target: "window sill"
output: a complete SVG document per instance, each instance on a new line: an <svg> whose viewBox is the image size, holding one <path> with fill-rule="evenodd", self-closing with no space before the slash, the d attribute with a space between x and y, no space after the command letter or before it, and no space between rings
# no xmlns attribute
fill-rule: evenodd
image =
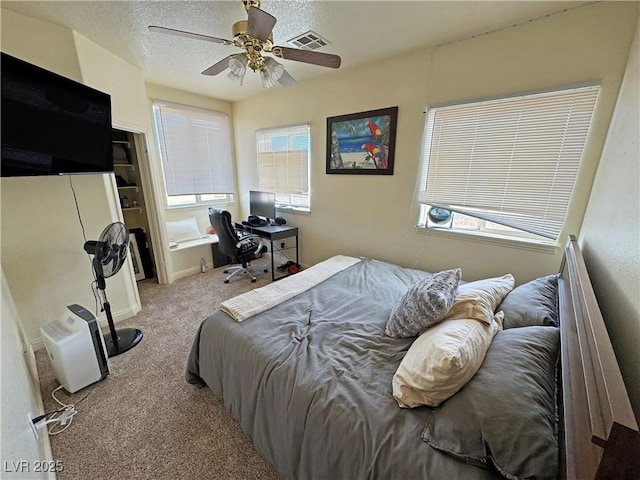
<svg viewBox="0 0 640 480"><path fill-rule="evenodd" d="M288 213L301 213L306 214L310 213L310 209L308 208L301 207L285 206L276 206L277 211L282 211Z"/></svg>
<svg viewBox="0 0 640 480"><path fill-rule="evenodd" d="M235 202L204 202L197 204L182 205L170 206L166 206L165 210L170 211L196 209L215 207L223 209L230 205L235 205Z"/></svg>
<svg viewBox="0 0 640 480"><path fill-rule="evenodd" d="M465 241L485 243L498 246L538 252L553 255L557 254L558 248L557 244L545 243L540 241L520 238L509 238L505 236L494 235L471 231L432 228L416 226L416 232L420 234L432 235L444 237L453 237L457 239Z"/></svg>
<svg viewBox="0 0 640 480"><path fill-rule="evenodd" d="M218 236L214 234L207 234L198 239L191 240L180 242L169 242L169 247L170 251L177 251L186 249L198 246L210 244L214 243L218 243Z"/></svg>

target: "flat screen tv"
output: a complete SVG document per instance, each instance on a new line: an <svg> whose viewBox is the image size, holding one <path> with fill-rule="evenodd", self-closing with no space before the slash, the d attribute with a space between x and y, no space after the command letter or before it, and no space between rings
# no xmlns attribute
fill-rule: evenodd
<svg viewBox="0 0 640 480"><path fill-rule="evenodd" d="M2 177L52 175L109 172L113 171L111 110L111 100L109 95L6 54L1 53L1 66L1 173Z"/></svg>

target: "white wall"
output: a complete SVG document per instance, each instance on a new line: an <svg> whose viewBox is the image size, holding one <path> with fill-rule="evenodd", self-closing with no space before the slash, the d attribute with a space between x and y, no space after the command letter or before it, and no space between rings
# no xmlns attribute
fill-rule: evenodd
<svg viewBox="0 0 640 480"><path fill-rule="evenodd" d="M39 326L58 318L66 305L77 303L95 311L95 302L91 288L93 277L90 259L83 249L84 240L83 225L87 239L97 239L105 226L118 218L113 217L106 199L105 175L78 175L78 176L2 178L2 264L12 289L18 310L22 318L27 338L33 343L40 338ZM133 307L124 283L127 276L125 267L121 273L107 280L107 290L114 314L119 314ZM72 186L78 198L79 214L76 210Z"/></svg>
<svg viewBox="0 0 640 480"><path fill-rule="evenodd" d="M108 223L119 220L116 200L110 176L101 174L91 175L1 178L1 191L2 265L13 293L17 309L24 323L25 334L30 342L37 342L40 338L39 327L56 318L66 304L79 303L95 311L95 302L91 287L93 276L90 262L83 249L84 240L83 229L87 239L96 239ZM5 52L78 81L82 81L80 68L72 32L55 25L30 18L2 9L2 48ZM109 296L114 314L118 318L129 316L139 310L139 302L136 298L129 275L122 273L108 281ZM53 66L48 53L56 43L60 49L55 56L56 62ZM75 209L74 188L78 199L79 213ZM40 42L31 42L32 35Z"/></svg>
<svg viewBox="0 0 640 480"><path fill-rule="evenodd" d="M38 342L40 338L39 327L57 317L65 306L76 302L96 311L96 303L91 287L93 276L90 262L82 247L85 240L95 240L109 223L122 220L117 191L113 175L91 174L78 176L2 178L1 189L2 265L13 292L17 308L24 323L25 334L30 342ZM84 37L70 30L2 9L2 51L103 91L111 95L114 125L131 126L144 133L151 130L144 83L141 71L108 52ZM121 271L107 280L107 293L115 320L127 318L140 311L140 302L131 263L129 258ZM78 202L78 212L75 204L74 191ZM104 323L105 317L96 312Z"/></svg>
<svg viewBox="0 0 640 480"><path fill-rule="evenodd" d="M621 88L579 238L593 285L632 401L636 417L640 419L640 350L638 346L640 339L640 146L639 142L640 126L640 27L639 23Z"/></svg>
<svg viewBox="0 0 640 480"><path fill-rule="evenodd" d="M451 102L556 87L599 79L602 87L565 233L578 232L626 62L635 26L638 3L603 2L472 39L433 49L418 49L391 59L356 68L342 70L336 75L300 83L289 89L277 88L257 97L233 105L240 192L244 214L247 209L247 191L257 187L255 130L310 121L312 158L311 176L312 212L306 215L290 213L284 215L290 223L300 227L301 261L311 265L334 254L364 255L434 271L461 265L466 281L512 271L518 283L558 270L562 251L551 254L472 241L456 237L416 233L415 187L419 168L425 104ZM326 117L387 107L399 105L394 176L325 175Z"/></svg>
<svg viewBox="0 0 640 480"><path fill-rule="evenodd" d="M107 93L111 94L113 125L127 125L146 134L151 131L151 118L147 106L145 84L141 70L111 53L77 32L72 32L84 84Z"/></svg>
<svg viewBox="0 0 640 480"><path fill-rule="evenodd" d="M71 79L81 82L82 76L77 56L75 50L75 43L72 31L67 28L19 14L9 10L1 9L1 46L3 52L25 59L22 55L29 55L30 62Z"/></svg>
<svg viewBox="0 0 640 480"><path fill-rule="evenodd" d="M122 219L113 175L92 174L62 177L2 178L0 185L1 200L2 326L2 461L28 460L32 469L35 461L52 458L45 444L36 442L27 422L26 411L39 414L37 398L39 394L36 373L30 375L23 352L40 339L39 327L59 316L66 304L79 303L93 310L97 307L90 287L93 277L89 259L83 250L84 239L96 239L108 223ZM85 83L111 94L113 103L113 119L124 126L134 125L148 128L150 123L141 73L68 29L1 9L1 31L2 51L77 81ZM140 303L131 265L129 261L117 275L107 280L107 291L115 319L127 318L139 311ZM37 474L31 471L20 478L36 478ZM73 189L77 197L79 213L76 209ZM137 101L129 96L132 91ZM15 477L3 472L9 478Z"/></svg>
<svg viewBox="0 0 640 480"><path fill-rule="evenodd" d="M136 150L148 221L150 229L145 232L149 241L153 244L154 261L159 282L163 284L166 279L165 271L166 251L160 246L164 245L161 228L161 212L157 212L154 206L163 204L164 198L156 186L162 183L162 168L153 156L154 137L151 113L148 108L146 89L142 71L111 53L77 32L73 32L83 80L85 84L111 95L113 127L138 134L143 149L136 142ZM127 276L128 291L135 292L135 302L139 304L132 268L131 276ZM106 193L113 198L112 204L119 203L119 196L116 190L111 189ZM148 158L145 152L149 152Z"/></svg>
<svg viewBox="0 0 640 480"><path fill-rule="evenodd" d="M29 425L27 414L35 417L43 413L38 381L34 363L33 353L22 335L19 316L3 271L1 271L1 326L0 330L1 374L1 399L2 425L0 436L0 461L2 465L2 478L10 479L19 478L30 479L47 478L47 474L35 472L36 461L52 460L47 432L43 430L37 441Z"/></svg>

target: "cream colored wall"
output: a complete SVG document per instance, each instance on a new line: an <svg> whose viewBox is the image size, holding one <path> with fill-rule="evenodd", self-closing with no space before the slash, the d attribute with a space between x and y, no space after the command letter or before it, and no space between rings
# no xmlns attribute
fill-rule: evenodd
<svg viewBox="0 0 640 480"><path fill-rule="evenodd" d="M419 169L424 119L424 105L480 98L555 87L601 79L602 87L578 182L565 233L578 231L625 65L633 33L637 4L604 2L436 49L420 49L393 59L341 71L337 75L297 84L291 89L278 88L252 99L236 103L233 110L240 197L244 216L247 212L247 191L257 187L255 129L307 122L311 125L312 157L311 178L312 212L306 215L282 212L289 222L300 227L301 262L313 264L335 254L363 255L433 271L461 265L466 280L512 271L518 283L558 270L561 256L561 248L556 255L469 240L459 237L416 233L415 182ZM325 175L325 137L327 117L399 105L394 176Z"/></svg>
<svg viewBox="0 0 640 480"><path fill-rule="evenodd" d="M126 125L132 127L138 132L147 132L151 130L151 118L147 107L145 82L141 70L111 53L77 32L73 32L77 55L79 60L83 83L91 87L110 94L112 105L112 117L114 125Z"/></svg>
<svg viewBox="0 0 640 480"><path fill-rule="evenodd" d="M2 29L0 33L2 51L9 54L23 59L68 78L81 82L82 78L81 70L75 49L75 44L72 31L67 28L19 14L9 10L0 9L0 17ZM28 55L28 59L22 55Z"/></svg>
<svg viewBox="0 0 640 480"><path fill-rule="evenodd" d="M158 186L163 185L161 164L154 156L154 136L151 113L148 108L146 88L142 72L137 68L109 52L75 31L74 37L84 83L92 87L110 94L112 102L112 123L115 128L138 134L140 145L136 140L136 151L145 201L146 217L149 227L146 231L147 238L153 246L154 262L159 283L167 283L166 260L168 252L159 246L164 245L162 211L157 212L153 205L163 205L164 197ZM117 190L112 192L115 196L114 202L120 202ZM148 157L144 152L150 152Z"/></svg>
<svg viewBox="0 0 640 480"><path fill-rule="evenodd" d="M83 83L111 95L112 113L112 122L114 127L127 131L141 134L144 139L144 150L150 151L153 136L152 121L146 98L146 88L142 72L138 69L80 34L73 32L83 77ZM147 159L143 151L136 147L145 197L145 205L149 222L152 226L157 224L152 206L163 199L155 188L162 176L160 164L152 158ZM166 253L154 248L156 269L160 280L163 276L162 267ZM153 245L162 245L160 232L155 228L145 233ZM139 304L133 271L131 264L131 276L127 276L127 291L136 292L136 300ZM111 205L120 203L117 187L106 192L112 200ZM116 214L121 216L120 209L116 208Z"/></svg>
<svg viewBox="0 0 640 480"><path fill-rule="evenodd" d="M40 346L40 326L57 318L66 304L79 303L95 311L96 304L91 287L93 276L89 257L83 252L84 239L97 239L106 225L122 219L113 175L91 174L90 175L1 178L1 262L23 323L27 340ZM73 79L99 88L112 96L114 103L114 117L135 123L148 114L143 87L136 108L135 104L124 106L130 99L118 100L128 82L136 89L136 82L132 80L131 67L69 30L2 9L2 50L10 54ZM129 317L141 309L131 263L129 259L120 272L107 280L107 293L115 320ZM145 85L139 72L137 85ZM99 68L108 73L100 80ZM79 213L75 206L74 191L78 201ZM92 55L99 59L99 65L92 60ZM98 317L105 321L103 314Z"/></svg>
<svg viewBox="0 0 640 480"><path fill-rule="evenodd" d="M1 313L1 356L2 424L0 444L0 461L47 460L47 437L43 435L41 442L36 441L25 420L27 411L37 414L43 413L38 404L39 391L36 379L31 375L25 354L28 349L27 338L9 283L9 275L5 271L5 265L11 266L14 276L11 281L19 290L27 290L28 295L38 299L43 298L39 292L46 290L43 281L34 280L31 294L28 287L35 264L43 259L30 257L30 253L42 248L42 230L34 228L39 222L44 229L52 227L46 219L41 223L40 218L46 216L40 212L36 217L30 216L30 209L23 210L22 204L25 197L23 188L32 188L40 200L40 210L49 203L46 197L47 191L39 192L36 187L46 184L47 190L57 179L53 179L48 182L33 182L28 179L2 179L0 183L1 235L2 284ZM79 81L81 77L79 65L74 52L73 39L69 30L45 22L41 22L1 9L1 39L2 51L21 58L28 51L31 61L57 73ZM29 317L35 312L41 312L37 304L24 313ZM56 290L57 278L47 286L48 290ZM47 261L45 275L51 277ZM21 266L22 256L27 257L26 264ZM29 32L28 36L15 34L22 31ZM26 230L27 234L20 241L20 234ZM23 269L30 271L27 275L22 274ZM24 213L21 223L17 219ZM26 285L22 282L26 275Z"/></svg>
<svg viewBox="0 0 640 480"><path fill-rule="evenodd" d="M640 338L640 146L639 142L640 122L640 26L639 22L622 85L599 166L579 239L597 298L611 338L636 415L640 420L640 352L638 345Z"/></svg>
<svg viewBox="0 0 640 480"><path fill-rule="evenodd" d="M21 332L19 315L17 311L3 269L1 275L1 326L0 331L1 351L1 399L2 427L0 431L0 460L3 466L3 478L26 478L30 479L47 478L47 473L39 473L34 471L35 462L40 461L52 460L48 435L45 428L37 440L28 424L27 413L35 417L44 413L39 388L39 382L31 367L35 368L35 359ZM27 469L18 462L28 462Z"/></svg>
<svg viewBox="0 0 640 480"><path fill-rule="evenodd" d="M148 107L150 111L154 100L160 100L207 109L228 114L232 123L232 107L230 102L225 101L155 84L147 83L146 88L148 99ZM204 258L209 268L213 266L211 245L203 245L183 250L169 252L168 259L169 282L174 280L198 272L200 268L200 259ZM208 207L201 206L172 209L166 208L166 192L164 181L161 181L159 186L162 192L162 203L158 204L164 207L164 216L166 221L174 221L189 218L195 218L201 233L207 233L207 229L210 225L208 214ZM225 204L224 207L235 217L238 213L237 202ZM154 134L153 146L155 158L160 158ZM232 131L231 143L234 143Z"/></svg>

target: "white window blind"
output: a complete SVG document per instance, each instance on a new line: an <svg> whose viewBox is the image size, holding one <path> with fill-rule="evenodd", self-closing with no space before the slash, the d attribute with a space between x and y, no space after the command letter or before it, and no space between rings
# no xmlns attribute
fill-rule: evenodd
<svg viewBox="0 0 640 480"><path fill-rule="evenodd" d="M310 208L309 182L310 128L308 124L261 130L256 132L259 179L259 186L262 190L276 193L276 202L278 206L301 208L306 210Z"/></svg>
<svg viewBox="0 0 640 480"><path fill-rule="evenodd" d="M440 207L518 229L555 240L562 230L600 86L583 87L430 109L427 117L420 199L421 203Z"/></svg>
<svg viewBox="0 0 640 480"><path fill-rule="evenodd" d="M154 101L153 109L168 195L203 194L234 194L233 162L231 152L229 118L223 113L187 106Z"/></svg>

